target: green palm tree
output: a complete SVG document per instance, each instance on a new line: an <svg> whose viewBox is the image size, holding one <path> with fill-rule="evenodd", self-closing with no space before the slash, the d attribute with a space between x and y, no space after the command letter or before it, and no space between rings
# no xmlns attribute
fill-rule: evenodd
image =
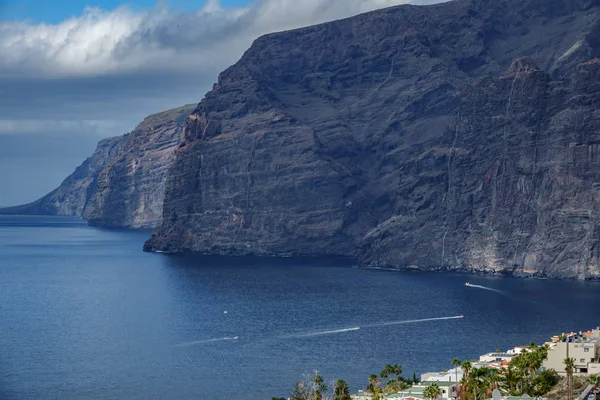
<svg viewBox="0 0 600 400"><path fill-rule="evenodd" d="M490 398L492 395L492 391L495 389L499 389L500 387L501 376L498 370L491 368L487 368L483 378L486 398Z"/></svg>
<svg viewBox="0 0 600 400"><path fill-rule="evenodd" d="M461 398L465 398L465 397L469 390L469 375L472 368L470 361L466 360L461 363L461 368L463 371L463 378L461 381Z"/></svg>
<svg viewBox="0 0 600 400"><path fill-rule="evenodd" d="M515 396L522 394L518 392L517 387L521 379L518 371L513 365L509 365L508 368L504 369L501 379L501 383L502 385L503 391L509 395Z"/></svg>
<svg viewBox="0 0 600 400"><path fill-rule="evenodd" d="M458 396L458 367L461 363L461 361L457 358L455 357L451 362L455 370L455 374L456 390Z"/></svg>
<svg viewBox="0 0 600 400"><path fill-rule="evenodd" d="M337 380L334 389L334 393L333 400L351 400L351 397L349 392L349 388L347 384L344 380Z"/></svg>
<svg viewBox="0 0 600 400"><path fill-rule="evenodd" d="M565 371L567 375L567 390L569 398L569 400L573 400L573 374L575 366L575 359L573 358L567 358L563 361L565 366Z"/></svg>
<svg viewBox="0 0 600 400"><path fill-rule="evenodd" d="M381 383L376 374L371 374L369 378L369 384L367 388L368 392L372 393L372 400L381 400L382 398L381 394L382 391L379 385Z"/></svg>
<svg viewBox="0 0 600 400"><path fill-rule="evenodd" d="M401 366L397 364L394 364L392 369L391 371L395 376L396 374L396 380L399 380L401 375L403 371Z"/></svg>
<svg viewBox="0 0 600 400"><path fill-rule="evenodd" d="M434 382L426 386L423 393L425 399L427 399L434 400L441 396L441 390L437 383Z"/></svg>

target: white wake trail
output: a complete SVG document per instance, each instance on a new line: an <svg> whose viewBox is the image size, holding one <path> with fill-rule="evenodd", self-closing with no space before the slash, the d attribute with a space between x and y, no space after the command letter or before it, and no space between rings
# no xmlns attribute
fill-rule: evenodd
<svg viewBox="0 0 600 400"><path fill-rule="evenodd" d="M298 338L311 337L323 335L337 334L342 333L354 331L356 331L360 329L360 327L350 327L352 328L348 328L332 330L319 331L294 335L286 336L286 338Z"/></svg>
<svg viewBox="0 0 600 400"><path fill-rule="evenodd" d="M475 288L492 291L501 294L506 295L506 293L502 291L484 286L480 285L471 284L467 287Z"/></svg>
<svg viewBox="0 0 600 400"><path fill-rule="evenodd" d="M236 336L234 337L230 337L218 338L201 340L182 343L175 345L175 347L186 347L215 342L225 341L232 340L236 340L240 337Z"/></svg>
<svg viewBox="0 0 600 400"><path fill-rule="evenodd" d="M418 319L410 320L406 320L386 322L379 323L367 325L365 326L372 327L376 327L396 325L416 323L433 321L446 320L458 319L465 318L461 315L457 316L440 317L432 318Z"/></svg>

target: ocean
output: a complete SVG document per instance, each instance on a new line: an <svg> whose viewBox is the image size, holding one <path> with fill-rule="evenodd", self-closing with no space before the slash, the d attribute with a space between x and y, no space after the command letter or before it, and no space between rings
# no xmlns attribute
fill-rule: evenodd
<svg viewBox="0 0 600 400"><path fill-rule="evenodd" d="M151 231L94 228L75 218L0 216L0 399L14 400L29 399L264 399L289 395L297 381L317 369L327 383L339 378L347 380L353 392L366 386L369 374L379 372L386 363L402 364L405 376L450 368L451 358L472 359L486 352L548 340L551 335L566 331L581 331L600 325L600 284L595 282L536 280L443 273L405 272L359 269L351 259L308 259L226 258L186 255L151 254L140 251ZM465 287L466 280L477 286Z"/></svg>

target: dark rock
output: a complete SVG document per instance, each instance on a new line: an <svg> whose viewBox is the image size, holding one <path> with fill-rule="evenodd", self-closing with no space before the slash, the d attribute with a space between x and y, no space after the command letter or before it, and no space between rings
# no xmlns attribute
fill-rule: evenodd
<svg viewBox="0 0 600 400"><path fill-rule="evenodd" d="M600 7L597 0L458 0L427 7L399 6L317 26L265 36L257 40L239 62L222 73L217 83L187 120L183 140L173 162L167 184L162 225L145 246L145 250L192 251L214 254L305 255L354 255L363 265L439 269L459 269L554 277L586 278L599 277L596 187L600 181L597 175L598 91L597 63L581 64L581 60L600 56L598 42Z"/></svg>
<svg viewBox="0 0 600 400"><path fill-rule="evenodd" d="M174 151L178 145L183 123L195 106L190 105L149 116L129 134L100 141L94 154L86 160L57 189L35 202L22 206L0 209L0 214L33 214L79 216L85 218L92 225L116 227L153 227L159 225L167 170Z"/></svg>

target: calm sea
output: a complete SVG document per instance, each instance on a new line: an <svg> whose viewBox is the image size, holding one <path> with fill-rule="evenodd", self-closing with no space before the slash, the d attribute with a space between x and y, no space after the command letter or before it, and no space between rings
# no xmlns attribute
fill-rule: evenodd
<svg viewBox="0 0 600 400"><path fill-rule="evenodd" d="M487 351L547 340L551 335L568 330L583 330L600 324L600 285L596 283L510 279L455 274L396 272L358 269L346 260L319 259L279 260L253 258L231 259L142 253L141 248L149 231L94 229L78 219L51 217L0 217L0 399L268 399L289 394L297 379L317 368L328 381L343 377L354 391L366 385L367 377L387 363L400 363L406 375L448 368L452 357L473 358ZM465 280L484 288L466 288ZM438 319L461 315L465 318Z"/></svg>

